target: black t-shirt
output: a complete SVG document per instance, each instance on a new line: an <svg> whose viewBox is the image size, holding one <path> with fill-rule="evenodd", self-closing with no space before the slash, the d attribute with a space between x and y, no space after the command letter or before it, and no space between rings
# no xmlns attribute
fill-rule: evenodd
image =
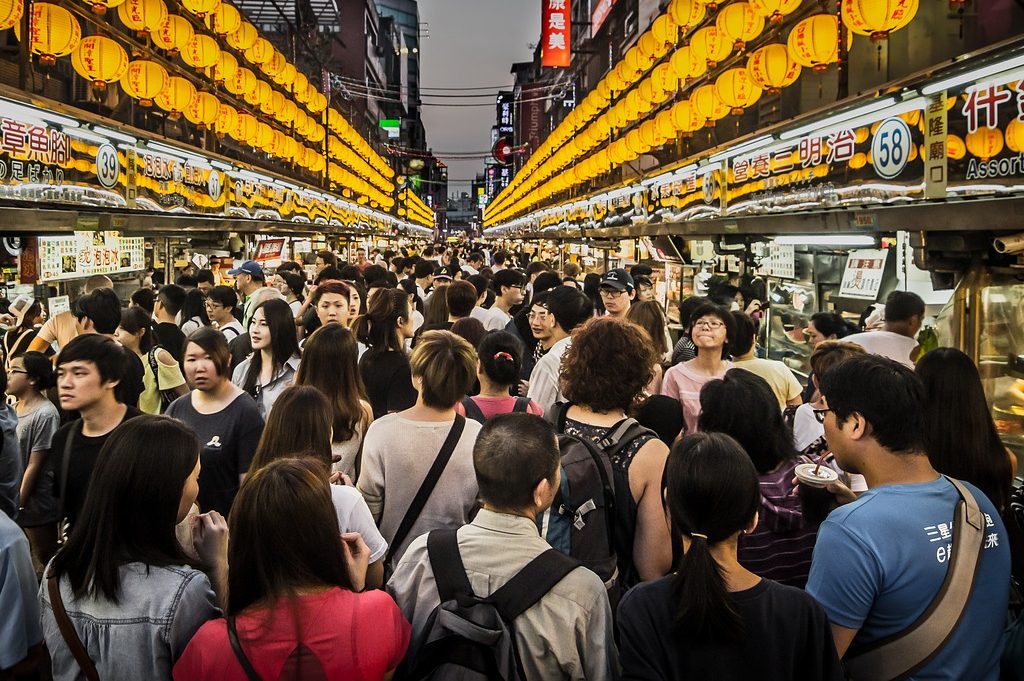
<svg viewBox="0 0 1024 681"><path fill-rule="evenodd" d="M690 681L700 679L778 681L807 680L842 681L845 677L835 649L828 620L821 606L806 592L764 578L751 589L731 594L746 629L741 643L715 642L689 645L678 640L673 631L673 624L678 610L671 589L672 575L656 581L639 585L628 591L620 603L617 612L621 662L624 680Z"/></svg>
<svg viewBox="0 0 1024 681"><path fill-rule="evenodd" d="M62 426L54 434L51 445L51 454L47 460L52 467L55 497L64 497L65 515L70 525L74 525L84 501L99 452L114 429L102 436L90 437L82 434L83 421L79 418ZM72 443L71 455L67 468L66 486L62 486L62 473L65 449L68 436L73 428L75 433ZM122 422L142 414L138 409L128 406Z"/></svg>
<svg viewBox="0 0 1024 681"><path fill-rule="evenodd" d="M177 325L169 322L160 322L154 326L153 332L158 344L170 353L180 365L182 363L185 340L185 335Z"/></svg>
<svg viewBox="0 0 1024 681"><path fill-rule="evenodd" d="M216 510L226 517L238 490L240 476L248 471L262 433L264 422L252 397L244 393L237 396L230 404L220 411L212 414L201 414L192 406L192 393L177 398L167 409L166 415L178 419L195 432L199 440L201 448L201 464L198 503L202 512Z"/></svg>
<svg viewBox="0 0 1024 681"><path fill-rule="evenodd" d="M418 394L412 383L410 363L404 352L394 351L375 352L370 348L359 361L360 374L367 391L367 396L372 408L375 420L389 413L404 410L416 405Z"/></svg>

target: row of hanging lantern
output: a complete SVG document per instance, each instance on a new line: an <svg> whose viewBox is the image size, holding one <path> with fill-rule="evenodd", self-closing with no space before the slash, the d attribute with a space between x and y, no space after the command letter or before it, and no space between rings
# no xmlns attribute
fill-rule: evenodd
<svg viewBox="0 0 1024 681"><path fill-rule="evenodd" d="M682 135L691 134L731 114L738 115L758 101L765 90L773 94L797 81L804 67L821 72L840 60L840 18L825 13L808 16L794 25L785 43L768 43L749 53L745 65L728 69L688 92L688 98L666 106L679 90L706 76L734 53L741 53L770 26L776 26L801 7L801 0L752 0L730 3L718 9L717 4L700 0L672 0L665 13L655 19L651 26L531 156L516 177L521 179L500 192L488 209L484 224L489 226L523 214L546 199L598 177ZM847 29L848 49L855 33L879 41L908 24L918 11L918 0L840 0L840 16ZM705 20L717 8L714 22Z"/></svg>
<svg viewBox="0 0 1024 681"><path fill-rule="evenodd" d="M434 215L432 210L412 191L408 187L399 192L399 200L402 205L398 209L398 215L412 222L428 227L434 227Z"/></svg>
<svg viewBox="0 0 1024 681"><path fill-rule="evenodd" d="M251 105L261 118L222 102L214 93L197 89L190 79L172 75L157 61L127 52L114 38L102 32L83 38L78 20L65 7L43 2L33 2L30 26L30 48L43 65L52 66L58 58L70 56L73 69L100 92L113 83L119 83L126 94L145 106L157 105L173 118L183 116L189 121L317 173L327 170L329 178L365 197L372 206L391 209L394 171L335 109L329 109L327 98L229 3L218 0L182 0L183 8L199 17L214 35L196 31L187 17L169 13L164 0L92 0L88 3L98 16L116 7L119 20L139 37L147 36L171 57L178 57L208 80ZM0 30L12 28L20 41L23 6L21 0L0 0ZM243 55L259 72L289 94L274 88L252 69L242 66L231 51L222 47L218 39ZM272 119L295 134L285 133L259 118Z"/></svg>

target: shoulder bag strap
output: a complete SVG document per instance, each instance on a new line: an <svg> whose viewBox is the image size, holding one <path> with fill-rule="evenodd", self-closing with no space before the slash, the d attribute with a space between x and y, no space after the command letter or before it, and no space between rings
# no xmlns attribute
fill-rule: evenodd
<svg viewBox="0 0 1024 681"><path fill-rule="evenodd" d="M249 681L262 681L244 652L240 644L237 634L234 616L227 617L227 628L230 645L239 663L246 675Z"/></svg>
<svg viewBox="0 0 1024 681"><path fill-rule="evenodd" d="M875 643L870 648L843 662L850 676L855 680L866 679L881 681L906 678L921 669L940 651L959 623L972 592L983 550L986 522L984 516L971 492L958 481L947 476L947 480L955 487L961 498L956 504L951 555L944 581L938 593L923 614L905 630Z"/></svg>
<svg viewBox="0 0 1024 681"><path fill-rule="evenodd" d="M554 425L557 433L565 433L567 415L568 411L573 404L570 402L563 402L554 404Z"/></svg>
<svg viewBox="0 0 1024 681"><path fill-rule="evenodd" d="M486 421L485 417L479 406L472 397L467 396L463 398L461 403L466 413L466 417L482 423Z"/></svg>
<svg viewBox="0 0 1024 681"><path fill-rule="evenodd" d="M486 599L498 608L506 622L510 623L540 600L567 575L582 564L556 549L549 549L534 559L523 568L510 580Z"/></svg>
<svg viewBox="0 0 1024 681"><path fill-rule="evenodd" d="M465 427L466 420L463 416L456 414L455 420L439 452L411 504L405 514L390 544L385 560L385 565L389 564L397 548L404 542L437 484L460 439Z"/></svg>
<svg viewBox="0 0 1024 681"><path fill-rule="evenodd" d="M99 681L100 677L93 661L89 656L66 611L59 588L59 577L51 574L47 579L47 587L52 610L57 624L62 637L88 681Z"/></svg>
<svg viewBox="0 0 1024 681"><path fill-rule="evenodd" d="M158 361L156 357L156 353L162 346L156 345L148 352L148 363L153 374L157 393L160 393L159 374L159 370Z"/></svg>
<svg viewBox="0 0 1024 681"><path fill-rule="evenodd" d="M74 440L76 433L81 426L81 420L73 422L66 438L63 453L63 458L61 462L60 479L60 495L58 505L58 524L65 523L65 505L67 494L67 484L71 454L74 446Z"/></svg>
<svg viewBox="0 0 1024 681"><path fill-rule="evenodd" d="M516 397L515 404L513 410L514 413L527 413L530 402L530 399L526 397Z"/></svg>
<svg viewBox="0 0 1024 681"><path fill-rule="evenodd" d="M627 417L614 426L601 442L601 446L609 456L614 456L638 438L648 434L657 437L655 433L641 425L633 418Z"/></svg>
<svg viewBox="0 0 1024 681"><path fill-rule="evenodd" d="M442 603L460 596L472 596L473 592L457 545L457 530L433 530L428 535L427 542L428 554L439 597Z"/></svg>

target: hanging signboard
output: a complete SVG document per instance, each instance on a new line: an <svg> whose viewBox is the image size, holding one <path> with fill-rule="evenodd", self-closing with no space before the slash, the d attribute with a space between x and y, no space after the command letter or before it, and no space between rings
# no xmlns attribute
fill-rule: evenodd
<svg viewBox="0 0 1024 681"><path fill-rule="evenodd" d="M144 249L144 237L123 237L114 232L79 232L68 235L38 238L39 262L39 280L45 282L85 278L98 274L113 274L139 271L145 268Z"/></svg>
<svg viewBox="0 0 1024 681"><path fill-rule="evenodd" d="M571 61L571 15L570 10L571 0L542 0L542 66L564 68L569 66Z"/></svg>
<svg viewBox="0 0 1024 681"><path fill-rule="evenodd" d="M889 251L884 249L857 249L849 253L841 283L839 296L844 297L876 301L878 297L882 282L886 260Z"/></svg>
<svg viewBox="0 0 1024 681"><path fill-rule="evenodd" d="M281 259L285 243L285 239L266 239L258 242L256 245L254 260L258 262L267 262Z"/></svg>

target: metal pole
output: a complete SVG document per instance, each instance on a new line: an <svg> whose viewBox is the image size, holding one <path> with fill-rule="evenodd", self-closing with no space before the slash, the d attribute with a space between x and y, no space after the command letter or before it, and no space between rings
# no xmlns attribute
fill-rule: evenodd
<svg viewBox="0 0 1024 681"><path fill-rule="evenodd" d="M173 262L171 252L170 238L165 238L165 284L169 284L173 283Z"/></svg>

